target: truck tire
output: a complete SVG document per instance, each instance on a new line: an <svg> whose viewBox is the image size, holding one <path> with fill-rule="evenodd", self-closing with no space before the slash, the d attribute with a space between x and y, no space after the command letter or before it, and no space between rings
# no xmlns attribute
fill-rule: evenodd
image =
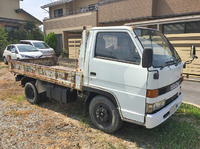
<svg viewBox="0 0 200 149"><path fill-rule="evenodd" d="M103 96L95 96L90 103L89 108L89 113L92 121L97 128L107 133L112 133L119 129L120 128L122 124L122 120L121 119L118 111L115 105L107 98Z"/></svg>
<svg viewBox="0 0 200 149"><path fill-rule="evenodd" d="M7 60L6 57L3 57L4 64L6 64L7 66L8 62Z"/></svg>
<svg viewBox="0 0 200 149"><path fill-rule="evenodd" d="M40 95L39 95L37 90L35 86L35 82L31 81L32 82L27 82L25 85L25 95L29 103L34 104L36 104L40 102L41 100L40 99Z"/></svg>

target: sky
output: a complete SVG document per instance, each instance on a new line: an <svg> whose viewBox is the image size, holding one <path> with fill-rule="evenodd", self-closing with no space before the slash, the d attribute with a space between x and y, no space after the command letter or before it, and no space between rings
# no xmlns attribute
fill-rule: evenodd
<svg viewBox="0 0 200 149"><path fill-rule="evenodd" d="M41 6L52 2L52 1L56 1L54 0L24 0L20 2L20 8L24 9L26 11L38 19L42 21L43 21L44 18L49 16L47 12L43 9L42 10Z"/></svg>

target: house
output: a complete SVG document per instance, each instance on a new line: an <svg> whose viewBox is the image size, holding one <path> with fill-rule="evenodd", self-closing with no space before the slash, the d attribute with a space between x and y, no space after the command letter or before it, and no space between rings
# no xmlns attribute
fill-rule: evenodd
<svg viewBox="0 0 200 149"><path fill-rule="evenodd" d="M4 28L8 31L13 29L16 30L22 29L25 22L27 21L31 21L35 22L37 26L43 24L40 20L36 18L27 12L20 8L20 1L24 1L22 0L0 0L0 26Z"/></svg>
<svg viewBox="0 0 200 149"><path fill-rule="evenodd" d="M148 27L152 28L157 29L166 34L181 56L184 62L187 60L189 53L190 45L195 44L200 47L200 0L60 0L44 5L40 7L44 9L49 8L49 18L44 19L44 30L46 34L53 32L57 35L59 43L57 48L61 51L64 49L69 49L69 58L77 58L80 44L81 34L83 26L90 28L96 26L105 26L128 25ZM186 71L189 73L200 74L196 70L198 65L193 65ZM200 63L200 60L195 62Z"/></svg>

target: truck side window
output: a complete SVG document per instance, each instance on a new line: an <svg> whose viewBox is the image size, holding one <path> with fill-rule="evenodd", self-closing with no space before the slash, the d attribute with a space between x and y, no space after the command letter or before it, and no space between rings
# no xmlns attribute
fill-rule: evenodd
<svg viewBox="0 0 200 149"><path fill-rule="evenodd" d="M110 59L125 62L132 62L138 64L140 64L140 57L138 52L133 42L128 33L122 32L115 33L113 32L105 32L107 33L102 32L97 34L96 46L95 53L95 57L103 58L106 59Z"/></svg>

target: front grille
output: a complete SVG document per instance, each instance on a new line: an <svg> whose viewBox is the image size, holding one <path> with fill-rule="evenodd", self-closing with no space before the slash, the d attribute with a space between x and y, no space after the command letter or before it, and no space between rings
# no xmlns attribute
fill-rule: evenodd
<svg viewBox="0 0 200 149"><path fill-rule="evenodd" d="M157 90L159 90L159 95L162 95L170 91L171 91L171 86L172 86L177 83L179 83L179 86L181 84L182 80L182 78L180 78L180 79L173 83L167 86L163 87ZM174 87L173 89L175 89Z"/></svg>
<svg viewBox="0 0 200 149"><path fill-rule="evenodd" d="M175 100L178 96L178 93L176 94L167 100L166 99L165 107Z"/></svg>

